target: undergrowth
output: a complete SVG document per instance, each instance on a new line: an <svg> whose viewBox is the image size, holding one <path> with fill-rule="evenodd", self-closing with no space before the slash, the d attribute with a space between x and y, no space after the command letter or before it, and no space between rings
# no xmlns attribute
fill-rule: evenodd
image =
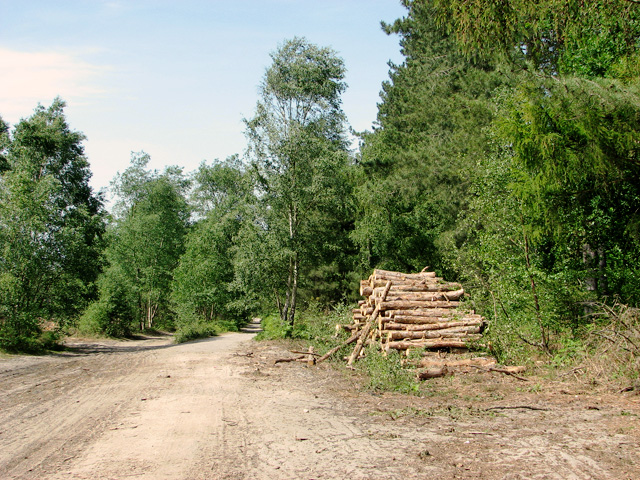
<svg viewBox="0 0 640 480"><path fill-rule="evenodd" d="M583 345L576 352L575 368L582 369L585 375L592 381L609 381L617 383L637 382L640 378L640 309L621 304L608 305L598 304L593 306L593 312L594 322L588 325L581 334Z"/></svg>
<svg viewBox="0 0 640 480"><path fill-rule="evenodd" d="M335 347L343 344L351 334L340 328L336 329L336 325L350 324L352 320L352 306L342 304L328 312L323 311L316 305L312 304L297 316L290 337L293 342L306 350L309 346L313 347L315 352L321 355ZM364 350L365 355L355 363L356 370L366 378L366 388L377 391L394 391L405 393L418 394L420 390L420 385L416 379L415 369L407 367L403 364L403 357L396 350L385 356L377 347L371 347ZM263 330L255 339L260 340L284 339L287 334L287 326L283 325L278 315L266 315L261 322ZM327 360L337 365L345 365L344 358L352 352L354 344L342 346L338 351Z"/></svg>
<svg viewBox="0 0 640 480"><path fill-rule="evenodd" d="M182 343L193 340L215 336L225 332L234 331L238 331L238 325L233 321L225 321L220 320L213 322L203 322L205 321L187 323L183 325L178 325L174 334L174 343Z"/></svg>
<svg viewBox="0 0 640 480"><path fill-rule="evenodd" d="M591 318L581 330L558 332L554 335L551 352L546 353L522 340L521 335L507 329L490 331L485 337L489 352L496 357L499 363L510 365L525 365L531 371L547 372L551 377L565 378L567 371L573 372L583 381L587 383L622 385L640 381L640 309L617 304L612 306L593 304ZM351 324L351 308L347 305L341 305L328 313L315 306L311 306L299 314L292 330L282 324L277 314L265 316L262 323L263 331L256 339L284 339L288 335L296 348L306 350L310 346L320 355L339 345L343 344L350 334L342 329L336 330L336 324ZM355 364L356 370L366 378L366 388L378 391L393 391L412 394L423 394L428 383L417 380L415 366L417 358L408 359L394 350L385 355L375 345L364 350L364 355ZM338 366L345 366L345 357L353 351L354 344L342 346L328 361ZM420 351L414 351L413 355L420 356Z"/></svg>
<svg viewBox="0 0 640 480"><path fill-rule="evenodd" d="M394 391L407 394L419 394L421 390L416 375L415 368L407 367L403 361L403 356L394 349L386 355L381 351L377 345L373 345L365 350L365 356L357 362L357 368L367 376L368 380L367 388L377 391Z"/></svg>

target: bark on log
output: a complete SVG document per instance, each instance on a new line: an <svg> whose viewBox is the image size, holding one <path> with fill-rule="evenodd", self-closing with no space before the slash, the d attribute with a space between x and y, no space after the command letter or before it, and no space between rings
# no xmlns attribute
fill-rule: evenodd
<svg viewBox="0 0 640 480"><path fill-rule="evenodd" d="M360 285L360 295L365 297L370 295L374 292L370 285L368 280L361 280Z"/></svg>
<svg viewBox="0 0 640 480"><path fill-rule="evenodd" d="M296 357L292 358L284 358L276 359L273 361L274 365L280 363L285 363L299 361L306 361L306 355Z"/></svg>
<svg viewBox="0 0 640 480"><path fill-rule="evenodd" d="M529 380L516 374L515 372L520 373L526 371L526 367L522 366L500 367L494 367L490 366L486 367L472 365L472 367L483 371L492 372L496 372L501 373L512 376L517 379L523 381L528 382Z"/></svg>
<svg viewBox="0 0 640 480"><path fill-rule="evenodd" d="M478 332L471 332L474 333L480 333L480 329L483 324L482 320L468 320L466 321L449 321L433 323L417 324L407 324L392 322L387 322L383 324L384 329L389 330L414 331L418 331L437 330L458 327L474 327L478 329Z"/></svg>
<svg viewBox="0 0 640 480"><path fill-rule="evenodd" d="M446 292L460 290L462 286L456 283L444 283L442 284L426 284L404 285L393 285L389 294L415 292ZM378 287L373 290L373 296L380 296L384 288L385 287Z"/></svg>
<svg viewBox="0 0 640 480"><path fill-rule="evenodd" d="M359 356L363 346L363 342L367 340L370 331L372 326L375 322L380 312L380 308L376 307L368 322L363 329L354 349L348 360L348 366L351 366L355 359ZM388 280L386 287L385 292L383 292L383 298L385 297L389 290L391 286L392 282Z"/></svg>
<svg viewBox="0 0 640 480"><path fill-rule="evenodd" d="M454 339L427 339L429 340L407 341L409 340L390 342L385 345L387 349L405 350L415 348L468 348L467 344L464 340Z"/></svg>
<svg viewBox="0 0 640 480"><path fill-rule="evenodd" d="M392 310L383 312L385 313L384 318L391 322L401 324L429 324L447 322L453 322L474 321L481 322L483 321L483 317L479 315L465 315L461 312L454 310L450 310L448 315L446 311L434 312L434 315L398 315Z"/></svg>
<svg viewBox="0 0 640 480"><path fill-rule="evenodd" d="M384 277L382 276L391 277L390 280L401 278L399 279L412 279L421 280L425 278L436 278L436 272L422 272L414 274L383 270L381 269L374 269L372 277Z"/></svg>
<svg viewBox="0 0 640 480"><path fill-rule="evenodd" d="M418 373L418 380L425 380L433 378L443 377L449 373L446 365L441 367L434 367Z"/></svg>
<svg viewBox="0 0 640 480"><path fill-rule="evenodd" d="M395 293L391 292L387 295L386 302L396 301L423 302L448 301L459 300L464 294L463 288L455 291L441 292L417 292ZM376 304L380 302L381 299L374 297Z"/></svg>
<svg viewBox="0 0 640 480"><path fill-rule="evenodd" d="M384 323L394 325L394 327L389 329L411 329L410 326L414 325L419 326L424 325L424 326L441 324L444 323L456 323L462 326L467 324L480 325L484 324L482 316L453 317L441 316L426 317L420 316L403 316L383 317L385 319ZM404 326L399 328L398 326ZM425 327L424 329L430 329Z"/></svg>
<svg viewBox="0 0 640 480"><path fill-rule="evenodd" d="M383 287L386 285L386 281L391 280L393 281L394 285L401 286L419 286L430 285L432 286L446 284L446 282L442 278L438 277L425 277L419 280L413 279L403 279L399 277L395 278L387 277L375 277L371 276L369 280L369 284L373 289Z"/></svg>
<svg viewBox="0 0 640 480"><path fill-rule="evenodd" d="M475 357L475 358L455 360L451 359L443 359L423 358L420 362L420 366L428 368L433 367L445 366L449 368L479 366L487 366L496 365L496 360L492 358L482 357Z"/></svg>
<svg viewBox="0 0 640 480"><path fill-rule="evenodd" d="M352 324L336 324L336 338L340 332L342 330L350 332L357 329L357 326Z"/></svg>
<svg viewBox="0 0 640 480"><path fill-rule="evenodd" d="M472 327L461 327L427 331L385 331L387 340L388 342L407 339L417 339L464 338L469 340L477 338L480 328L471 326Z"/></svg>
<svg viewBox="0 0 640 480"><path fill-rule="evenodd" d="M404 315L414 317L436 317L440 316L445 317L476 317L476 316L473 310L466 310L446 308L434 307L430 308L395 309L387 311L384 314L390 317L394 317ZM482 316L477 315L479 319Z"/></svg>
<svg viewBox="0 0 640 480"><path fill-rule="evenodd" d="M454 301L449 302L445 301L435 301L431 302L415 301L381 301L378 305L382 311L399 309L397 310L405 310L413 308L455 308L459 306L460 302Z"/></svg>
<svg viewBox="0 0 640 480"><path fill-rule="evenodd" d="M363 305L360 309L360 313L365 316L368 316L372 314L375 308L367 305Z"/></svg>

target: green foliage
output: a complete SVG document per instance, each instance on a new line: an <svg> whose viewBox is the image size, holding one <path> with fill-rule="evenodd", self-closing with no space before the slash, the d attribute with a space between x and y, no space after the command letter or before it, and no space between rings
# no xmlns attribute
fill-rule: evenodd
<svg viewBox="0 0 640 480"><path fill-rule="evenodd" d="M136 304L135 291L124 271L117 265L110 265L99 280L99 299L91 304L80 318L78 322L78 330L83 333L92 334L102 334L113 337L130 337L136 326Z"/></svg>
<svg viewBox="0 0 640 480"><path fill-rule="evenodd" d="M589 78L611 76L619 62L636 51L640 28L640 10L635 1L599 0L589 2L558 0L510 0L502 1L472 0L415 0L410 4L433 3L439 24L455 35L458 44L469 57L493 57L504 54L513 60L523 59L533 64L535 68L551 73L573 74Z"/></svg>
<svg viewBox="0 0 640 480"><path fill-rule="evenodd" d="M406 17L384 27L387 34L398 33L405 60L401 65L392 65L390 81L383 84L382 100L378 113L378 126L373 133L365 133L356 193L360 210L352 237L360 248L364 272L376 267L416 272L428 265L448 274L449 279L455 274L447 263L441 247L442 241L454 228L458 214L465 209L468 201L468 189L473 177L476 163L488 152L486 130L493 120L492 93L498 87L510 81L509 74L490 62L471 64L465 59L452 38L436 25L431 2L404 2L409 10Z"/></svg>
<svg viewBox="0 0 640 480"><path fill-rule="evenodd" d="M215 336L219 334L221 330L219 325L217 323L207 322L201 322L196 321L183 324L178 326L174 335L174 343L182 343L193 340Z"/></svg>
<svg viewBox="0 0 640 480"><path fill-rule="evenodd" d="M301 37L283 43L272 55L272 64L267 70L260 88L261 97L257 104L255 116L246 122L253 177L257 194L251 207L251 219L245 223L239 234L235 260L237 285L254 297L274 297L283 322L293 327L298 299L311 271L336 260L336 255L345 245L351 221L349 167L343 114L340 107L340 96L346 87L343 81L345 70L343 62L331 49L317 47ZM348 268L343 257L336 263L339 269ZM265 282L256 282L256 275L265 278Z"/></svg>
<svg viewBox="0 0 640 480"><path fill-rule="evenodd" d="M402 361L401 354L394 350L387 355L380 351L378 345L373 345L365 350L365 357L359 360L357 364L358 369L366 374L369 380L368 384L368 388L378 391L394 391L407 394L418 394L420 390L418 382L416 378L415 368L405 366Z"/></svg>
<svg viewBox="0 0 640 480"><path fill-rule="evenodd" d="M274 314L266 315L262 320L263 331L258 335L257 339L278 339L290 337L295 340L303 340L307 346L313 346L317 353L323 353L340 344L345 340L344 335L337 337L335 333L337 324L348 324L351 320L351 305L339 303L332 309L327 311L316 302L312 302L300 310L293 328L282 321L279 315ZM335 353L335 358L342 358L341 354L346 353L347 347L342 352Z"/></svg>
<svg viewBox="0 0 640 480"><path fill-rule="evenodd" d="M64 102L57 98L49 108L38 107L32 117L20 121L10 137L5 123L0 124L0 153L4 163L0 185L0 347L15 349L32 349L40 334L42 322L54 321L56 328L62 328L83 309L95 293L95 279L102 266L102 236L105 228L104 213L100 197L93 194L89 185L89 166L83 150L83 134L70 130L64 115Z"/></svg>
<svg viewBox="0 0 640 480"><path fill-rule="evenodd" d="M392 66L390 81L384 84L378 118L379 128L365 135L357 187L360 212L352 237L361 249L361 263L366 271L375 266L410 271L430 265L451 280L461 279L472 296L474 307L491 319L490 336L494 351L504 359L527 355L532 346L565 351L564 342L592 320L584 314L583 302L606 298L614 293L631 303L639 301L637 282L631 280L638 270L638 213L639 209L638 106L637 76L640 9L631 2L599 1L590 3L549 0L521 2L406 0L407 16L383 27L387 33L399 34L405 62Z"/></svg>
<svg viewBox="0 0 640 480"><path fill-rule="evenodd" d="M230 250L233 244L233 239L240 227L238 219L233 215L226 215L219 219L211 215L191 229L186 240L185 253L180 257L180 261L174 272L172 288L172 300L177 316L177 326L196 318L208 323L223 318L242 321L246 312L237 310L233 303L236 297L232 284L234 277L234 270Z"/></svg>
<svg viewBox="0 0 640 480"><path fill-rule="evenodd" d="M176 338L190 339L205 336L210 332L235 330L255 311L255 305L251 300L251 288L243 288L236 280L239 262L234 256L240 242L238 238L245 223L251 218L249 203L251 195L251 181L243 166L235 156L223 162L216 162L212 165L202 164L194 176L192 199L201 218L189 231L185 243L185 251L173 273L172 292L172 303L176 316Z"/></svg>
<svg viewBox="0 0 640 480"><path fill-rule="evenodd" d="M128 335L135 328L141 330L159 327L172 328L174 313L171 308L170 296L174 270L183 251L190 213L185 197L189 184L178 167L168 167L163 174L145 169L150 159L147 154L134 154L129 168L115 179L113 186L119 198L114 208L116 215L110 227L109 245L105 252L109 266L100 280L100 297L96 305L88 311L83 323L104 333L115 336Z"/></svg>
<svg viewBox="0 0 640 480"><path fill-rule="evenodd" d="M194 211L203 217L214 210L218 216L238 210L242 204L247 202L252 193L252 184L243 164L237 156L232 156L223 161L217 161L208 166L204 161L194 175L193 188L190 202Z"/></svg>
<svg viewBox="0 0 640 480"><path fill-rule="evenodd" d="M270 340L281 339L287 337L291 337L290 331L291 327L285 324L280 317L279 314L270 314L262 317L261 323L262 331L256 336L256 340Z"/></svg>

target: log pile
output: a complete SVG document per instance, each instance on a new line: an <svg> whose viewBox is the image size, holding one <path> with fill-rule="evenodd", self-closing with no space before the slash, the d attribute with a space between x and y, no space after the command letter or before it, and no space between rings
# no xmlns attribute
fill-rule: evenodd
<svg viewBox="0 0 640 480"><path fill-rule="evenodd" d="M355 334L361 333L363 343L379 342L384 351L395 350L408 351L414 349L467 349L471 343L479 341L484 325L484 319L472 311L461 308L460 301L464 294L464 290L460 284L448 282L436 276L435 272L423 272L415 274L410 274L376 269L368 279L361 282L360 293L366 298L359 302L359 308L353 310L353 324L343 327Z"/></svg>
<svg viewBox="0 0 640 480"><path fill-rule="evenodd" d="M473 371L494 372L510 375L522 381L528 380L517 375L524 371L525 367L506 367L497 365L495 359L481 355L471 356L470 347L478 344L485 326L483 317L461 306L460 300L464 295L464 290L460 284L445 281L433 272L423 271L415 275L376 269L368 279L361 282L360 294L365 297L353 311L353 322L349 325L336 325L337 330L345 329L351 332L349 339L317 359L316 363L321 363L345 346L355 343L355 347L348 359L349 368L359 358L365 345L377 344L386 352L394 350L403 351L408 355L411 350L421 350L423 358L418 362L407 357L406 362L422 369L417 375L422 380L439 377L455 373L464 373Z"/></svg>

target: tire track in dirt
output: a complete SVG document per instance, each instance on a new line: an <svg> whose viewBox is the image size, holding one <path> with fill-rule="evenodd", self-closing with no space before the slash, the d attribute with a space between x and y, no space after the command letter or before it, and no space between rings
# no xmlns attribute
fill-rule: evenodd
<svg viewBox="0 0 640 480"><path fill-rule="evenodd" d="M115 419L130 407L138 393L145 390L153 380L154 373L144 369L144 365L154 354L150 352L141 353L107 354L76 357L62 356L47 358L43 365L33 364L17 369L17 375L1 375L0 386L2 408L0 412L0 443L2 447L0 455L0 478L44 478L48 473L75 458L84 447L99 432L109 427ZM128 373L136 371L136 389L125 388Z"/></svg>
<svg viewBox="0 0 640 480"><path fill-rule="evenodd" d="M281 344L248 342L252 335L233 334L175 346L162 339L88 346L82 353L39 358L19 357L0 360L0 480L122 479L257 480L403 479L412 478L521 480L525 479L628 480L640 478L637 460L640 449L639 402L632 398L522 392L514 379L478 375L465 383L451 378L432 383L432 396L421 398L363 392L354 387L354 377L327 367L310 368L296 363L273 364L273 359L287 355Z"/></svg>

